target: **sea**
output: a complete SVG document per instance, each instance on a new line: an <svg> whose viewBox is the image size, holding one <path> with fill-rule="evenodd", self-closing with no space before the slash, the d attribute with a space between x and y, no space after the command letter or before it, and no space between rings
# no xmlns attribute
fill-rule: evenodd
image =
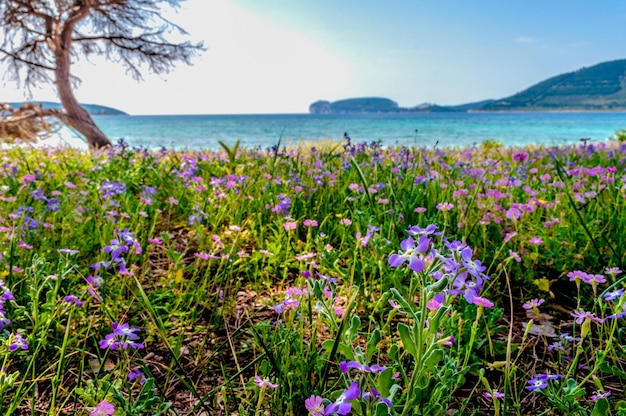
<svg viewBox="0 0 626 416"><path fill-rule="evenodd" d="M312 145L321 141L342 141L347 134L353 142L378 142L386 146L466 147L488 140L497 141L507 146L534 145L557 145L574 144L588 139L594 142L604 141L614 136L617 131L626 128L626 113L612 112L513 112L491 113L472 113L384 113L325 115L301 114L211 115L154 115L94 116L95 122L114 143L122 139L129 145L153 149L161 148L199 150L220 148L219 140L231 147L239 140L241 147L264 149L278 145L295 145L305 142Z"/></svg>

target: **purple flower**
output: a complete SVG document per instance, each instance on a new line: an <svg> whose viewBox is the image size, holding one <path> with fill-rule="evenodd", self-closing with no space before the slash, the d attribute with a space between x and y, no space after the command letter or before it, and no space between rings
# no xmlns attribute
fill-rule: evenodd
<svg viewBox="0 0 626 416"><path fill-rule="evenodd" d="M576 323L581 324L586 320L594 321L600 323L604 321L602 319L597 317L591 313L577 310L571 313L572 317L576 318Z"/></svg>
<svg viewBox="0 0 626 416"><path fill-rule="evenodd" d="M110 198L114 196L114 195L123 194L127 188L125 183L121 182L107 181L105 180L99 189L102 193L102 198Z"/></svg>
<svg viewBox="0 0 626 416"><path fill-rule="evenodd" d="M528 240L528 242L535 245L539 245L543 244L544 240L539 237L532 237L532 238Z"/></svg>
<svg viewBox="0 0 626 416"><path fill-rule="evenodd" d="M407 232L410 236L414 236L431 235L431 234L436 235L441 234L436 232L437 228L437 226L433 224L431 224L424 228L420 228L419 226L411 226L407 231Z"/></svg>
<svg viewBox="0 0 626 416"><path fill-rule="evenodd" d="M121 324L121 325L116 322L112 322L113 333L116 335L122 337L126 337L130 339L137 339L137 335L134 333L139 331L139 329L137 328L131 328L130 329L129 324Z"/></svg>
<svg viewBox="0 0 626 416"><path fill-rule="evenodd" d="M112 323L113 332L106 335L104 339L100 341L99 346L102 349L109 349L113 350L118 349L125 349L129 347L136 349L142 349L144 348L143 344L134 341L137 337L138 328L130 328L128 324L119 324L116 322Z"/></svg>
<svg viewBox="0 0 626 416"><path fill-rule="evenodd" d="M545 388L548 386L548 381L563 378L563 375L558 375L538 374L533 378L527 381L528 385L526 389L531 391L536 392Z"/></svg>
<svg viewBox="0 0 626 416"><path fill-rule="evenodd" d="M106 335L104 339L99 342L99 345L100 349L109 349L114 350L118 348L120 342L117 338L114 333L110 333Z"/></svg>
<svg viewBox="0 0 626 416"><path fill-rule="evenodd" d="M614 278L618 275L622 273L622 272L619 268L615 267L610 267L612 268L606 268L605 271L606 274L611 276Z"/></svg>
<svg viewBox="0 0 626 416"><path fill-rule="evenodd" d="M19 348L23 350L28 350L28 346L27 342L24 338L20 333L14 333L10 338L11 342L9 346L9 351L14 352Z"/></svg>
<svg viewBox="0 0 626 416"><path fill-rule="evenodd" d="M590 399L595 402L601 398L606 398L610 396L612 392L608 391L604 393L597 393L591 396Z"/></svg>
<svg viewBox="0 0 626 416"><path fill-rule="evenodd" d="M527 159L529 155L528 154L524 152L520 152L513 155L513 161L518 162L523 162Z"/></svg>
<svg viewBox="0 0 626 416"><path fill-rule="evenodd" d="M603 275L599 274L586 274L583 276L581 276L582 281L590 285L595 286L598 284L606 283L606 279Z"/></svg>
<svg viewBox="0 0 626 416"><path fill-rule="evenodd" d="M587 275L587 273L578 270L567 273L567 277L568 277L570 281L577 281L577 282L585 279Z"/></svg>
<svg viewBox="0 0 626 416"><path fill-rule="evenodd" d="M419 273L423 271L425 266L425 261L417 257L417 254L424 253L429 250L431 239L424 235L422 235L419 240L417 245L417 247L413 238L409 237L401 242L400 246L404 252L403 254L392 254L389 258L388 262L391 267L399 267L406 261L408 261L408 267L415 272Z"/></svg>
<svg viewBox="0 0 626 416"><path fill-rule="evenodd" d="M110 245L104 247L103 250L106 253L110 253L112 258L117 261L121 258L121 254L128 252L128 247L120 242L118 239L112 239Z"/></svg>
<svg viewBox="0 0 626 416"><path fill-rule="evenodd" d="M69 295L64 297L64 301L67 303L74 303L77 307L83 306L83 302L77 297L74 295Z"/></svg>
<svg viewBox="0 0 626 416"><path fill-rule="evenodd" d="M7 326L11 325L12 324L11 320L6 317L6 313L0 306L0 330L2 330Z"/></svg>
<svg viewBox="0 0 626 416"><path fill-rule="evenodd" d="M376 390L374 388L370 388L368 392L364 392L361 397L367 400L373 399L383 403L389 408L391 409L393 407L392 402L387 398L383 397L382 398L380 393Z"/></svg>
<svg viewBox="0 0 626 416"><path fill-rule="evenodd" d="M539 306L545 302L545 300L543 299L536 299L536 298L531 301L527 302L522 305L523 308L528 310L531 309L539 307Z"/></svg>
<svg viewBox="0 0 626 416"><path fill-rule="evenodd" d="M96 407L90 414L90 416L111 416L114 414L115 410L114 405L105 400L101 402L96 406Z"/></svg>
<svg viewBox="0 0 626 416"><path fill-rule="evenodd" d="M537 392L547 387L548 383L547 384L548 379L542 373L527 381L528 385L527 384L526 389L534 392Z"/></svg>
<svg viewBox="0 0 626 416"><path fill-rule="evenodd" d="M613 301L619 299L624 293L624 287L619 289L606 293L602 296L604 297L606 301Z"/></svg>
<svg viewBox="0 0 626 416"><path fill-rule="evenodd" d="M139 369L138 368L134 368L128 373L128 377L129 381L139 380L140 384L144 384L146 380L145 377L144 373Z"/></svg>
<svg viewBox="0 0 626 416"><path fill-rule="evenodd" d="M349 369L355 369L363 373L375 373L383 371L387 368L386 367L377 365L368 366L360 363L356 361L351 361L347 362L343 360L340 364L340 368L343 374L347 373Z"/></svg>
<svg viewBox="0 0 626 416"><path fill-rule="evenodd" d="M350 401L357 399L361 394L357 381L354 381L336 400L335 402L329 405L326 409L324 414L327 415L334 413L336 413L339 415L346 415L351 412L352 405Z"/></svg>
<svg viewBox="0 0 626 416"><path fill-rule="evenodd" d="M325 413L325 406L323 405L323 401L322 397L312 395L309 399L305 400L305 407L309 412L309 416L323 416L329 413Z"/></svg>
<svg viewBox="0 0 626 416"><path fill-rule="evenodd" d="M270 382L268 378L262 378L257 375L254 378L254 384L258 386L259 388L263 388L268 387L274 389L278 387L278 385Z"/></svg>

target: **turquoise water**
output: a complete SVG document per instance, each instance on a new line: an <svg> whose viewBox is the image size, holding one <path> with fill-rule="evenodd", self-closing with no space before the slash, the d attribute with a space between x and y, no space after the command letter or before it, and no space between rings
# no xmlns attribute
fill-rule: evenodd
<svg viewBox="0 0 626 416"><path fill-rule="evenodd" d="M284 114L258 115L186 115L164 116L95 116L96 123L115 142L122 138L131 145L152 148L163 147L181 149L217 149L219 140L231 145L240 139L241 145L249 148L274 146L280 139L282 144L329 139L341 140L346 131L355 142L380 140L385 145L407 145L448 147L465 146L488 140L497 140L507 145L541 144L556 145L575 143L584 138L601 141L613 136L617 130L626 128L626 113L420 113L416 114L361 114L339 115Z"/></svg>

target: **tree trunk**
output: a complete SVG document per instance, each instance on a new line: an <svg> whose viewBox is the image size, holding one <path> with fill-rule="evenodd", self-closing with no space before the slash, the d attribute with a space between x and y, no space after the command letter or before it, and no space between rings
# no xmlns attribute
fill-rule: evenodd
<svg viewBox="0 0 626 416"><path fill-rule="evenodd" d="M56 59L56 83L60 100L65 110L66 114L63 118L64 122L84 135L90 147L95 149L111 146L111 142L101 130L97 126L88 112L79 103L72 91L70 77L70 58L69 49L61 48L57 48L61 50L55 51Z"/></svg>

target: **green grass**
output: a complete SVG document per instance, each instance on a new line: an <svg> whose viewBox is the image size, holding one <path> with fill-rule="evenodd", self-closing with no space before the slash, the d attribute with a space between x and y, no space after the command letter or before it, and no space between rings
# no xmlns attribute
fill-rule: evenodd
<svg viewBox="0 0 626 416"><path fill-rule="evenodd" d="M149 151L121 146L93 155L70 149L14 148L3 151L0 175L0 230L3 328L0 337L0 414L87 415L114 405L116 415L235 415L307 415L312 407L359 415L529 414L626 415L623 297L626 226L626 146L617 141L564 147L509 148L493 142L465 149L383 148L374 144L338 144L257 151L236 147L204 152Z"/></svg>

